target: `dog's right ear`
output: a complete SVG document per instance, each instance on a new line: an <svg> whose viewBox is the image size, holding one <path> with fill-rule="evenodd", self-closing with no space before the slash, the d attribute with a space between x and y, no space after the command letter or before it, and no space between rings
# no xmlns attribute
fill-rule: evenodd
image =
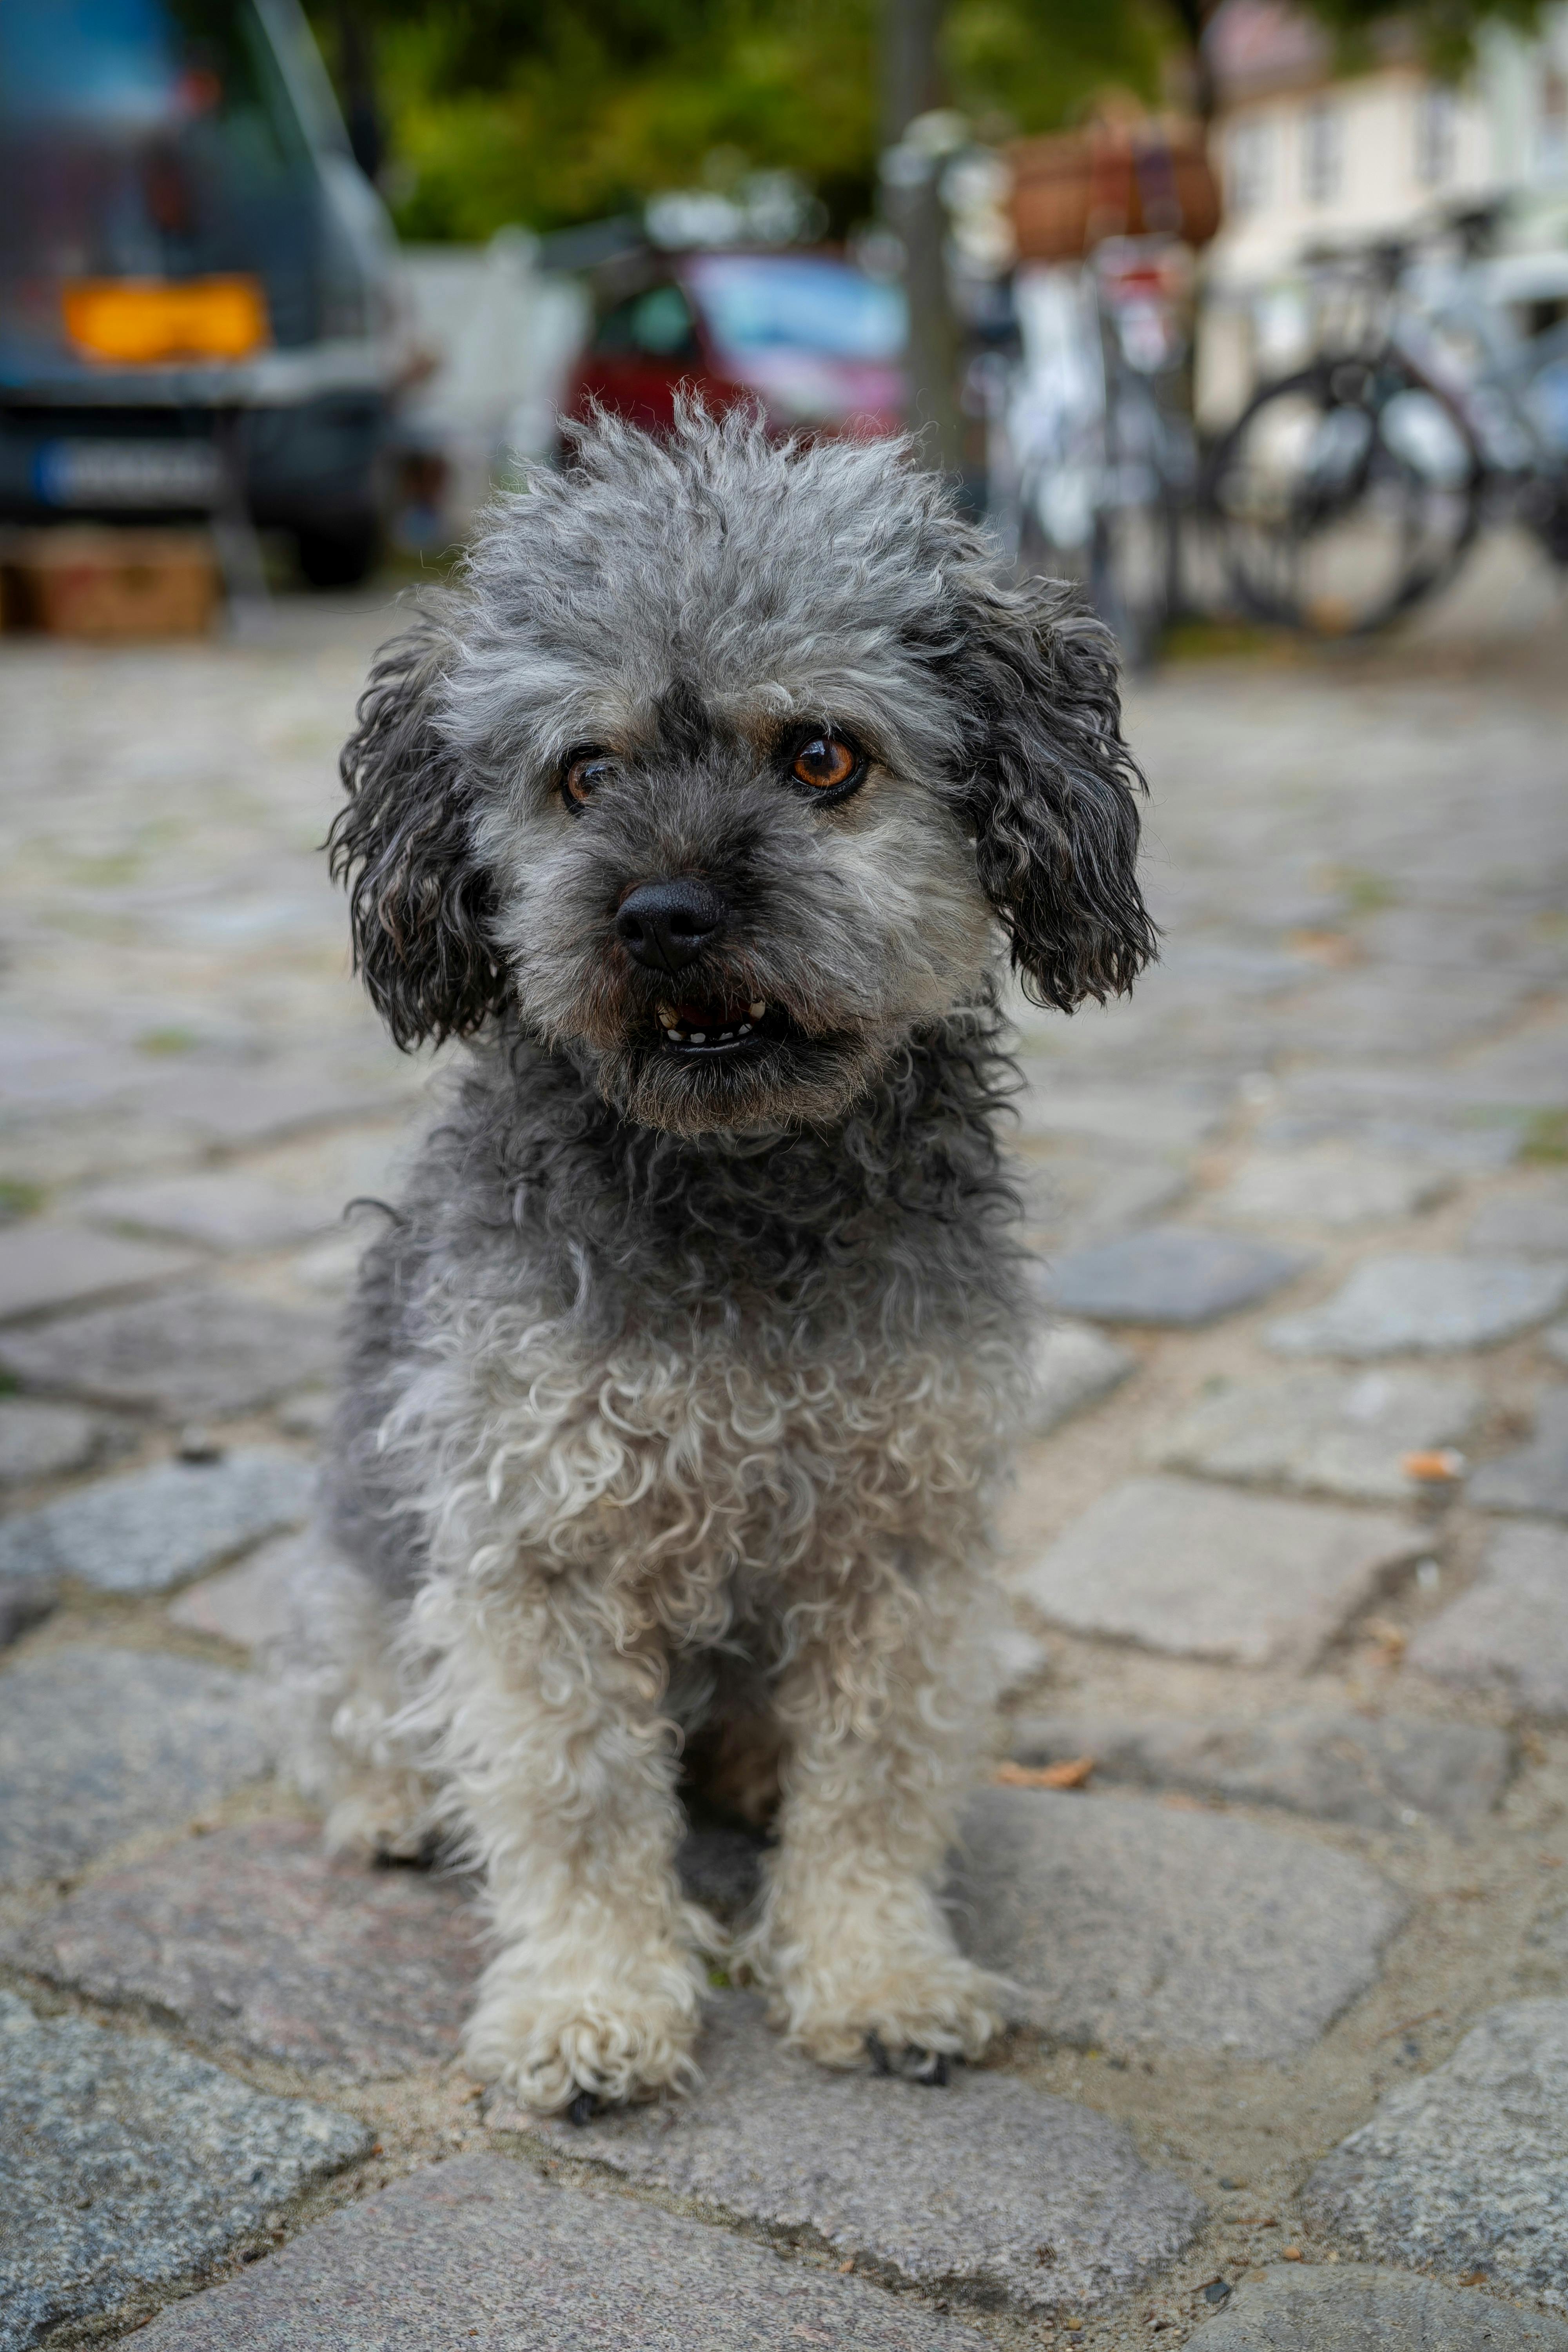
<svg viewBox="0 0 1568 2352"><path fill-rule="evenodd" d="M436 708L454 646L440 624L427 620L381 653L356 710L356 728L341 756L340 772L350 800L331 825L327 843L331 875L349 888L355 967L396 1043L404 1049L472 1033L506 1002L505 979L489 942L493 897L471 841L471 805L456 759L436 726Z"/></svg>

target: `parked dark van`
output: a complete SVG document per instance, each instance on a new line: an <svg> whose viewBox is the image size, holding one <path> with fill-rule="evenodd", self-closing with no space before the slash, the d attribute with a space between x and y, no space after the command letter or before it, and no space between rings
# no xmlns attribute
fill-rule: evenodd
<svg viewBox="0 0 1568 2352"><path fill-rule="evenodd" d="M395 246L384 211L355 163L320 59L295 0L4 0L0 7L0 520L35 524L58 517L163 520L243 501L257 525L292 532L306 578L323 586L363 577L376 553L383 454L398 356Z"/></svg>

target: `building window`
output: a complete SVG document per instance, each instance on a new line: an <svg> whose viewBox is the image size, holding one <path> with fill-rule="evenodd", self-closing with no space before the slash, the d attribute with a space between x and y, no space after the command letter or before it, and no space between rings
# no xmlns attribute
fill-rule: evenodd
<svg viewBox="0 0 1568 2352"><path fill-rule="evenodd" d="M1343 171L1343 121L1340 108L1326 101L1309 106L1302 119L1301 147L1301 185L1304 201L1312 206L1335 203L1342 192Z"/></svg>
<svg viewBox="0 0 1568 2352"><path fill-rule="evenodd" d="M1458 135L1458 105L1452 90L1434 86L1420 92L1416 101L1415 135L1415 177L1422 186L1439 187L1453 177L1456 163Z"/></svg>
<svg viewBox="0 0 1568 2352"><path fill-rule="evenodd" d="M1266 121L1253 120L1237 122L1231 128L1227 143L1228 191L1230 209L1239 216L1262 211L1269 200L1272 170L1272 126Z"/></svg>

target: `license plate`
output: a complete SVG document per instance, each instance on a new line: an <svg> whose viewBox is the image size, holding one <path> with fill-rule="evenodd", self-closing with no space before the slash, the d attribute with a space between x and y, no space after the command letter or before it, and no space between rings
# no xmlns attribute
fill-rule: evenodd
<svg viewBox="0 0 1568 2352"><path fill-rule="evenodd" d="M81 440L48 442L39 451L35 468L36 489L44 503L63 508L120 507L128 509L209 508L216 503L221 478L216 451L207 441Z"/></svg>

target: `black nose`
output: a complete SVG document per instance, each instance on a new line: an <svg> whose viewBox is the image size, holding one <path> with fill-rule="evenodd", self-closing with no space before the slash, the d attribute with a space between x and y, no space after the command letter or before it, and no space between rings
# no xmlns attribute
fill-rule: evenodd
<svg viewBox="0 0 1568 2352"><path fill-rule="evenodd" d="M710 885L695 877L638 884L621 902L616 917L616 933L632 957L651 971L679 972L718 940L727 925L729 910L723 898Z"/></svg>

